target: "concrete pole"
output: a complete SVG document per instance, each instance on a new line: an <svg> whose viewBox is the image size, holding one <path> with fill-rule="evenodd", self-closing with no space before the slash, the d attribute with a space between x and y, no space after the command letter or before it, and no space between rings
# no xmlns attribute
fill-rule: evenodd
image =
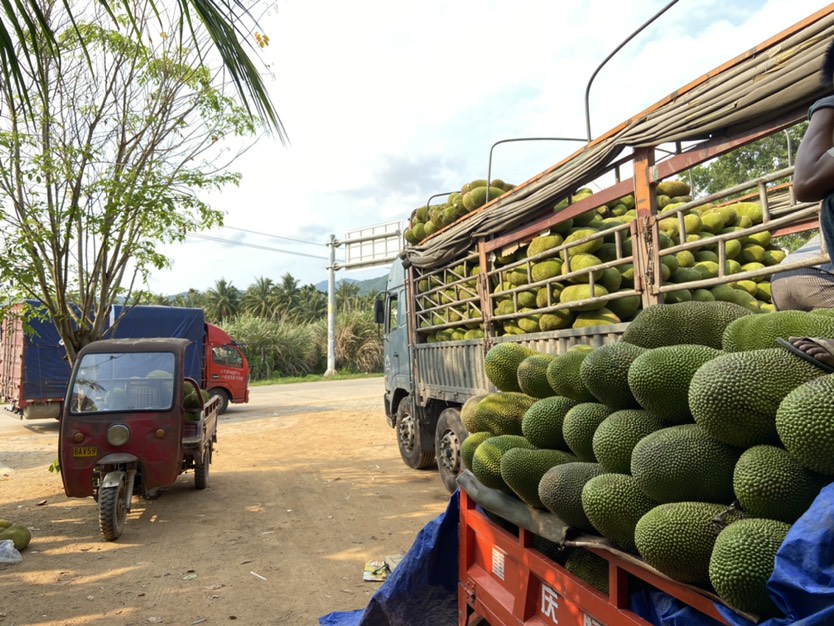
<svg viewBox="0 0 834 626"><path fill-rule="evenodd" d="M328 244L330 248L330 260L328 280L328 321L327 342L328 346L327 365L327 369L324 375L325 377L334 376L336 372L335 337L336 315L335 295L336 289L336 282L335 278L336 266L336 250L337 242L334 234L331 234L330 243Z"/></svg>

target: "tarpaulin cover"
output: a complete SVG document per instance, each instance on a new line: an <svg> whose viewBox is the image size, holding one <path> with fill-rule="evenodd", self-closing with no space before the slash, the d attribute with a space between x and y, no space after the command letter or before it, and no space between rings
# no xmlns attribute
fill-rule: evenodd
<svg viewBox="0 0 834 626"><path fill-rule="evenodd" d="M44 320L34 318L28 321L33 333L25 339L29 346L23 351L23 384L26 398L39 400L64 398L71 370L69 363L65 357L66 351L62 344L57 330L50 319Z"/></svg>
<svg viewBox="0 0 834 626"><path fill-rule="evenodd" d="M320 626L429 626L455 624L456 611L458 496L457 491L452 497L445 513L431 522L420 532L413 546L389 579L382 585L364 611L332 613L320 619ZM823 489L810 508L792 527L777 554L774 573L768 584L771 597L786 617L761 620L758 626L829 626L834 623L834 483ZM655 626L719 626L718 622L661 591L639 591L630 597L630 609ZM732 626L751 626L755 624L722 605L715 606Z"/></svg>
<svg viewBox="0 0 834 626"><path fill-rule="evenodd" d="M457 609L459 493L457 490L451 497L444 513L430 522L420 531L408 552L393 572L372 597L370 602L364 610L331 613L319 619L320 626L449 626L457 624Z"/></svg>

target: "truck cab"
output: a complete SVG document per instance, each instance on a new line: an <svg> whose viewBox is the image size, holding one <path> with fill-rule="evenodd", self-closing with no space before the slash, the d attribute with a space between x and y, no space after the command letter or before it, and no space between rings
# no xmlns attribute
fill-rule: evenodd
<svg viewBox="0 0 834 626"><path fill-rule="evenodd" d="M248 383L249 379L249 367L248 362L241 348L225 331L210 323L206 323L206 350L204 379L206 388L210 395L217 396L221 401L219 413L225 413L229 403L248 403L249 395Z"/></svg>

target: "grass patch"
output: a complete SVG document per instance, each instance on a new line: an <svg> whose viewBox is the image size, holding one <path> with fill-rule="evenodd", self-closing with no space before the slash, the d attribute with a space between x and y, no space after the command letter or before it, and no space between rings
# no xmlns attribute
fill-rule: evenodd
<svg viewBox="0 0 834 626"><path fill-rule="evenodd" d="M325 376L322 374L309 374L304 376L294 377L280 377L266 380L250 381L251 387L268 385L326 381L355 379L366 378L382 378L383 373L369 373L371 374L348 372L338 372L332 376Z"/></svg>

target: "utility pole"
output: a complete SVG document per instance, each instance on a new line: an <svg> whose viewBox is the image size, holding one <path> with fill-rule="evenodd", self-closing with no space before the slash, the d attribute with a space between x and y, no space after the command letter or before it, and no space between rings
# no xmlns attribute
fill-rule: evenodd
<svg viewBox="0 0 834 626"><path fill-rule="evenodd" d="M328 346L327 359L327 368L324 374L325 377L335 376L336 372L335 343L336 309L335 299L336 283L335 276L336 268L336 248L338 243L334 234L331 234L329 246L330 248L330 261L328 269L328 318L327 341Z"/></svg>

